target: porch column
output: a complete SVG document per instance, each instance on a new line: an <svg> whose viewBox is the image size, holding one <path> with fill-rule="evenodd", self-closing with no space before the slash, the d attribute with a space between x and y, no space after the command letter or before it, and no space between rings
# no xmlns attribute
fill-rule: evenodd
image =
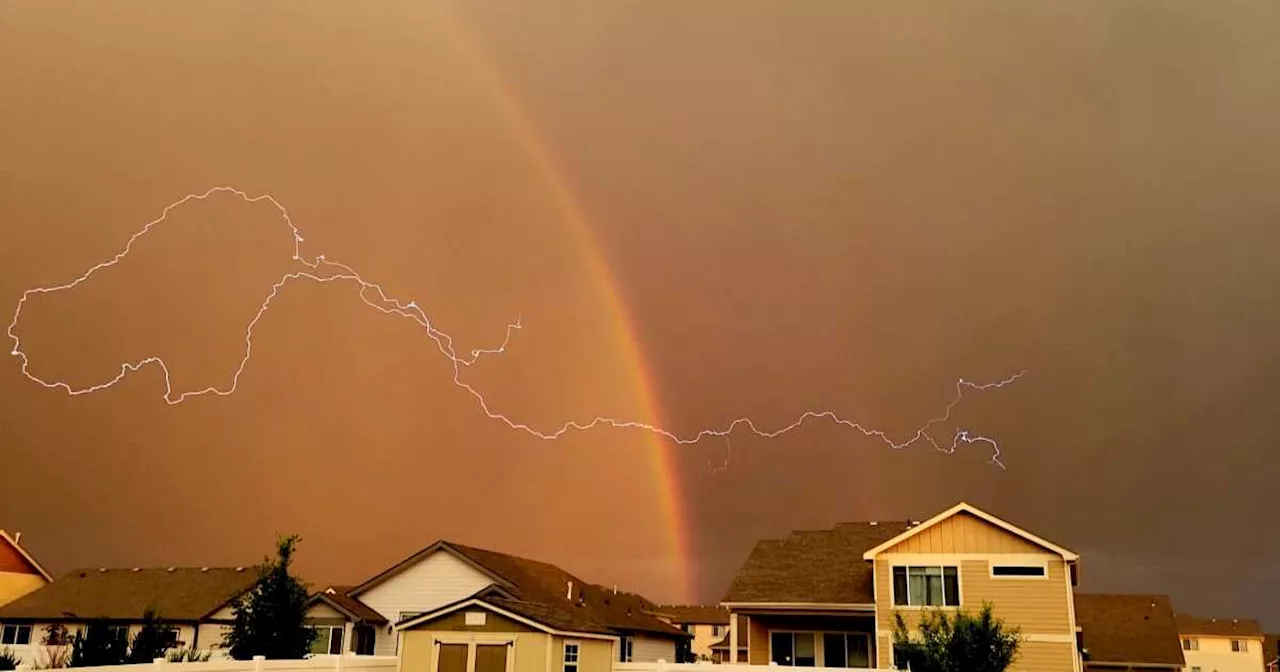
<svg viewBox="0 0 1280 672"><path fill-rule="evenodd" d="M729 650L728 663L733 664L738 664L738 620L737 615L730 611L729 638Z"/></svg>

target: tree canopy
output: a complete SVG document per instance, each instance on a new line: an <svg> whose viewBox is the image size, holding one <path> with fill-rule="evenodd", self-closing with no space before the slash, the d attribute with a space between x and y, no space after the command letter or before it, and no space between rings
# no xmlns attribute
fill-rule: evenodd
<svg viewBox="0 0 1280 672"><path fill-rule="evenodd" d="M994 617L992 604L986 602L977 616L961 611L951 616L941 611L930 611L922 615L918 630L911 631L900 612L894 615L894 655L899 667L905 667L913 672L1003 672L1016 660L1021 637L1019 629L1006 627L1002 620Z"/></svg>
<svg viewBox="0 0 1280 672"><path fill-rule="evenodd" d="M309 596L306 584L290 573L290 567L297 547L301 540L296 534L278 540L276 558L266 558L259 568L259 578L249 592L233 604L234 623L226 638L226 644L233 659L246 660L260 654L268 659L300 659L306 656L316 635L314 630L306 624L306 602Z"/></svg>

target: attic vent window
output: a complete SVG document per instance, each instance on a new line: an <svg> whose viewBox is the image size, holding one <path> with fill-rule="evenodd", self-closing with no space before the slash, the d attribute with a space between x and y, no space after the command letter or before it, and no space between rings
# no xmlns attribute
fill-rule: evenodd
<svg viewBox="0 0 1280 672"><path fill-rule="evenodd" d="M465 615L465 624L468 626L484 626L487 621L487 614L484 612L467 612Z"/></svg>
<svg viewBox="0 0 1280 672"><path fill-rule="evenodd" d="M991 575L994 577L1011 578L1043 578L1047 577L1047 567L1044 565L1002 565L992 564L991 569Z"/></svg>

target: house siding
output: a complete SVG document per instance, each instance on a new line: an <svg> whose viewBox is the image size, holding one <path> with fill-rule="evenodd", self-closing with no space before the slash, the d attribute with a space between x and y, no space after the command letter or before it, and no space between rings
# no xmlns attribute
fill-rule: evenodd
<svg viewBox="0 0 1280 672"><path fill-rule="evenodd" d="M0 605L7 604L43 587L48 583L42 575L15 571L0 571Z"/></svg>
<svg viewBox="0 0 1280 672"><path fill-rule="evenodd" d="M576 639L572 637L560 637L556 636L554 644L550 668L549 672L563 672L563 646L565 642L575 642L579 644L579 663L578 672L612 672L616 654L614 647L618 644L614 641L591 639Z"/></svg>
<svg viewBox="0 0 1280 672"><path fill-rule="evenodd" d="M876 621L879 665L886 668L892 665L892 632L895 613L902 613L909 627L914 627L925 612L918 608L894 607L891 567L935 562L959 567L960 609L976 614L986 601L992 603L994 615L1032 640L1021 645L1022 658L1011 667L1012 672L1069 672L1076 669L1074 646L1075 625L1072 619L1072 598L1067 565L1062 557L1024 539L967 513L960 513L880 553L875 560ZM990 574L990 565L1003 559L1007 561L1044 563L1047 569L1047 578L993 578ZM1037 637L1069 641L1034 641ZM964 557L973 555L988 556L984 558Z"/></svg>
<svg viewBox="0 0 1280 672"><path fill-rule="evenodd" d="M1263 653L1263 642L1261 638L1243 636L1234 638L1202 635L1182 634L1182 638L1198 639L1199 650L1189 651L1184 649L1183 653L1186 666L1184 669L1189 671L1197 666L1206 672L1216 670L1220 672L1255 672L1266 668ZM1242 639L1247 642L1246 652L1232 652L1230 645L1230 639Z"/></svg>
<svg viewBox="0 0 1280 672"><path fill-rule="evenodd" d="M493 580L487 575L446 551L440 551L432 554L359 595L362 602L381 614L393 624L399 621L401 612L428 612L467 597L492 584ZM377 629L374 650L374 655L396 655L397 636L386 627Z"/></svg>
<svg viewBox="0 0 1280 672"><path fill-rule="evenodd" d="M632 651L632 662L655 662L662 660L674 664L676 651L675 642L669 639L637 635L633 638Z"/></svg>

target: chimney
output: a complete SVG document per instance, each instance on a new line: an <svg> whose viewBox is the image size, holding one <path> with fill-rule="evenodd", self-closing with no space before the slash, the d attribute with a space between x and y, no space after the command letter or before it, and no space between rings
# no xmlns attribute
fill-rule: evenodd
<svg viewBox="0 0 1280 672"><path fill-rule="evenodd" d="M573 594L573 583L571 580L567 582L567 589L566 600L572 601L573 597L572 592Z"/></svg>
<svg viewBox="0 0 1280 672"><path fill-rule="evenodd" d="M614 584L613 587L613 594L616 595L618 594L618 588L617 584Z"/></svg>

